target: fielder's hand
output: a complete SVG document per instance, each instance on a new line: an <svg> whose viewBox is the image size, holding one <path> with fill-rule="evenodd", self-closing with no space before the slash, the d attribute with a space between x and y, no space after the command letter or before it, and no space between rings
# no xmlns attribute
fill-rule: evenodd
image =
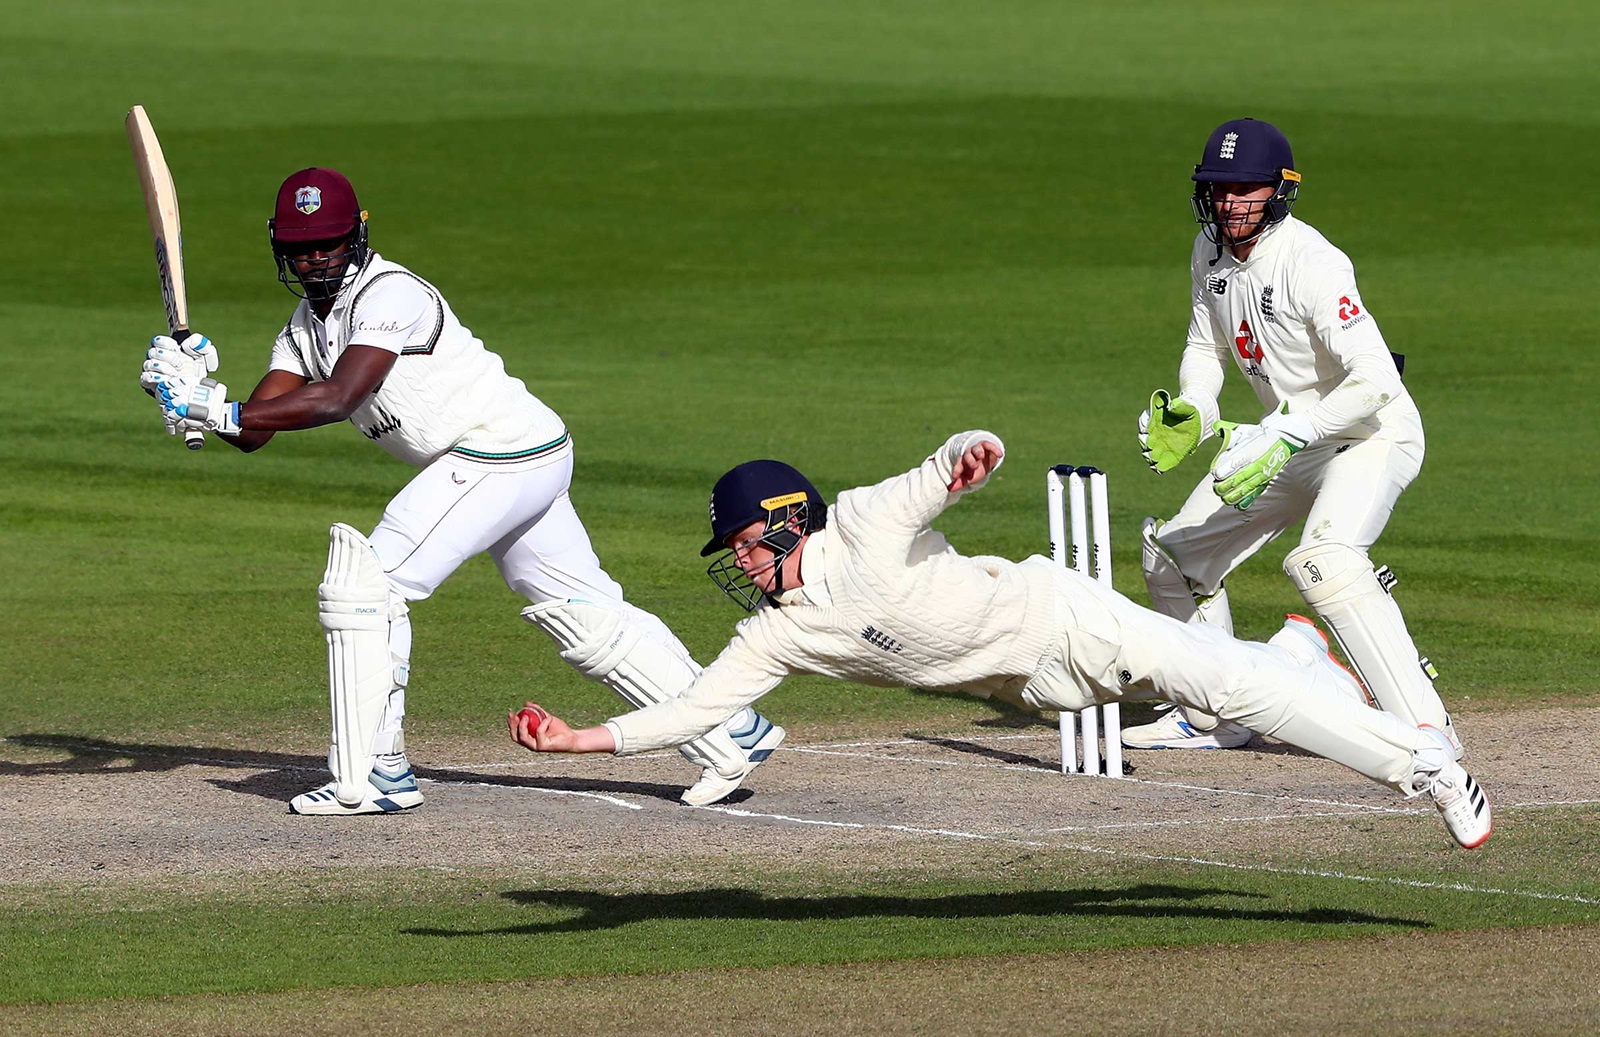
<svg viewBox="0 0 1600 1037"><path fill-rule="evenodd" d="M174 430L184 428L186 423L198 424L201 429L223 435L236 435L240 430L238 422L239 403L226 401L227 385L210 378L204 378L197 382L173 381L163 378L156 381L156 395L166 421Z"/></svg>
<svg viewBox="0 0 1600 1037"><path fill-rule="evenodd" d="M570 752L575 750L574 732L566 723L529 701L521 711L508 712L508 725L512 739L520 745L534 752Z"/></svg>
<svg viewBox="0 0 1600 1037"><path fill-rule="evenodd" d="M157 383L162 380L198 383L218 368L219 360L217 350L206 336L190 332L180 345L173 337L164 335L154 337L147 351L140 378L141 389L153 397L158 397Z"/></svg>
<svg viewBox="0 0 1600 1037"><path fill-rule="evenodd" d="M1218 427L1222 429L1223 445L1212 465L1213 489L1224 502L1240 510L1245 510L1254 502L1283 469L1293 455L1311 443L1317 436L1308 415L1280 414L1270 415L1258 425L1218 421Z"/></svg>
<svg viewBox="0 0 1600 1037"><path fill-rule="evenodd" d="M955 493L980 483L999 465L1003 452L999 445L991 441L983 440L968 448L955 463L952 480L947 487L949 493Z"/></svg>
<svg viewBox="0 0 1600 1037"><path fill-rule="evenodd" d="M1183 396L1173 397L1165 390L1157 390L1151 395L1149 407L1141 415L1139 421L1139 441L1142 453L1150 468L1159 474L1169 471L1197 449L1205 434L1205 419L1196 403Z"/></svg>

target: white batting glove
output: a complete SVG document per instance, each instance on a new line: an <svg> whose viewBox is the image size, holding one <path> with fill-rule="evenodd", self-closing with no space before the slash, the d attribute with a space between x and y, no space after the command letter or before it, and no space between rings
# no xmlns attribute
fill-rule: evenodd
<svg viewBox="0 0 1600 1037"><path fill-rule="evenodd" d="M1293 456L1317 438L1315 429L1308 415L1277 413L1267 417L1259 424L1242 424L1222 423L1224 444L1212 464L1213 489L1224 502L1240 510L1248 508L1266 489Z"/></svg>
<svg viewBox="0 0 1600 1037"><path fill-rule="evenodd" d="M221 435L236 435L240 430L238 422L239 403L226 401L227 386L209 377L196 382L172 381L161 379L156 382L157 398L161 405L165 419L175 432L196 424L204 430Z"/></svg>
<svg viewBox="0 0 1600 1037"><path fill-rule="evenodd" d="M217 350L205 335L189 332L181 344L174 337L163 335L152 338L141 372L140 383L145 392L153 397L158 395L157 382L163 380L197 383L218 369L219 361Z"/></svg>

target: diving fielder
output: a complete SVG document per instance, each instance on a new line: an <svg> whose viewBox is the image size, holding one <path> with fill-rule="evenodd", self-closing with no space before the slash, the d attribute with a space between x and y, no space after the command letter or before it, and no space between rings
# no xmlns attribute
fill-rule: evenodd
<svg viewBox="0 0 1600 1037"><path fill-rule="evenodd" d="M292 174L279 189L269 235L281 282L303 299L274 343L268 371L245 402L227 400L227 387L205 376L209 342L185 343L192 356L165 335L152 340L140 382L159 399L171 433L203 428L247 453L262 447L277 433L348 420L370 440L422 471L391 501L370 538L342 522L331 527L328 568L317 595L329 653L332 734L329 761L334 781L291 800L293 813L334 815L389 812L418 806L424 801L405 753L402 730L411 646L409 603L425 599L465 560L487 550L508 586L533 603L521 615L553 638L564 660L638 707L670 698L692 683L700 667L660 619L624 601L622 588L602 569L568 494L574 451L565 424L462 325L435 286L369 249L367 221L348 179L331 169L309 168ZM783 729L747 709L685 744L684 755L702 767L700 780L682 795L687 804L710 804L728 795L784 739Z"/></svg>
<svg viewBox="0 0 1600 1037"><path fill-rule="evenodd" d="M726 551L709 569L714 581L755 615L741 622L731 643L680 696L576 732L557 718L521 712L507 715L513 739L535 751L635 753L683 743L716 728L794 673L811 673L875 685L938 688L999 697L1038 709L1080 711L1099 702L1161 698L1197 708L1325 756L1410 796L1430 794L1456 842L1471 849L1491 835L1490 807L1480 787L1457 762L1442 732L1366 706L1359 683L1330 657L1326 640L1311 622L1294 615L1267 644L1238 642L1214 626L1187 624L1138 606L1097 581L1037 555L1022 562L960 555L929 525L950 503L983 483L1003 458L1003 446L991 432L958 433L910 472L841 494L831 510L805 476L779 461L752 461L734 468L717 483L711 495L711 539L702 554Z"/></svg>
<svg viewBox="0 0 1600 1037"><path fill-rule="evenodd" d="M1144 571L1153 608L1167 615L1233 632L1224 580L1237 566L1292 525L1305 520L1301 543L1284 559L1283 570L1312 610L1329 626L1378 705L1412 725L1427 724L1446 733L1459 760L1463 749L1433 683L1433 666L1418 653L1390 591L1394 576L1367 558L1400 495L1421 469L1425 446L1421 417L1400 377L1403 358L1392 354L1359 293L1351 261L1318 232L1290 214L1301 181L1286 137L1270 123L1238 118L1215 129L1193 174L1195 220L1203 225L1192 250L1191 320L1180 366L1178 395L1156 390L1138 425L1141 448L1153 471L1168 472L1217 430L1224 441L1210 471L1171 520L1146 519L1143 531ZM1136 748L1211 748L1243 745L1250 731L1181 706L1151 724L1123 730L1123 744ZM1230 361L1248 380L1265 411L1258 423L1237 425L1219 420L1218 399Z"/></svg>

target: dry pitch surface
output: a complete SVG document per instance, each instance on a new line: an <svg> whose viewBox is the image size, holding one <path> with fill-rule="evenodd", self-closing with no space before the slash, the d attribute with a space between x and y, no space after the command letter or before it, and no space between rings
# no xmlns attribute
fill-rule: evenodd
<svg viewBox="0 0 1600 1037"><path fill-rule="evenodd" d="M673 753L625 759L533 756L507 743L412 746L428 803L422 810L386 818L332 819L289 816L283 801L322 780L322 761L311 755L16 736L0 744L8 822L0 831L0 892L23 893L29 886L190 878L202 885L240 874L395 864L602 876L725 874L731 869L902 869L915 860L946 868L1019 853L1232 869L1303 871L1384 882L1388 864L1460 858L1462 870L1435 883L1517 899L1536 892L1475 871L1472 856L1455 850L1426 800L1408 801L1337 766L1268 741L1244 752L1129 754L1138 770L1123 782L1061 775L1055 731L1041 726L978 728L956 736L866 737L846 743L807 744L800 732L752 778L750 794L729 805L694 811L674 801L692 769ZM1195 1001L1236 1032L1263 1032L1293 1016L1307 1033L1360 1019L1408 1020L1413 1032L1531 1032L1517 992L1549 991L1533 1033L1600 1029L1600 994L1589 966L1600 950L1593 928L1445 933L1255 948L1201 948L830 968L719 972L609 981L551 981L417 992L418 1006L439 1000L434 1033L493 1017L537 1033L553 1021L532 1007L547 994L602 1014L618 1032L658 1030L667 1000L739 1005L741 990L806 987L835 1032L873 1032L868 1016L901 1033L953 1023L969 1032L1000 1031L1013 1012L1033 1033L1072 1029L1062 982L1089 999L1110 998L1131 1032L1186 1032L1160 976L1189 976ZM1588 749L1600 727L1600 709L1488 714L1462 718L1473 770L1490 793L1501 833L1553 809L1600 804L1600 763ZM166 1001L148 1025L227 1034L266 1013L284 1017L285 1032L337 1032L340 1004L356 1015L375 992ZM0 1019L19 1033L88 1030L114 1016L116 1006L6 1009ZM1460 1010L1441 1017L1425 979L1405 961L1442 960L1440 977L1459 991ZM731 1009L677 1032L714 1032L741 1022ZM1249 975L1297 968L1293 991ZM130 811L129 803L182 803L179 811ZM983 1012L961 1004L972 987L985 991ZM897 981L873 983L887 968Z"/></svg>

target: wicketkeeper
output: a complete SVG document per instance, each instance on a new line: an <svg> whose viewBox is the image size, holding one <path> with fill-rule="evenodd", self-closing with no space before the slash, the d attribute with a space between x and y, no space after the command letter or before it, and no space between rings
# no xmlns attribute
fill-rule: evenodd
<svg viewBox="0 0 1600 1037"><path fill-rule="evenodd" d="M1284 560L1283 569L1309 606L1329 626L1378 705L1413 725L1426 724L1447 734L1459 760L1462 747L1433 683L1433 666L1420 656L1391 592L1392 572L1376 569L1367 556L1401 494L1421 469L1425 445L1420 415L1400 377L1403 359L1392 354L1361 296L1349 258L1291 212L1301 181L1286 137L1270 123L1238 118L1215 129L1193 174L1195 219L1202 225L1191 252L1191 318L1175 396L1158 389L1139 422L1139 442L1153 471L1169 472L1216 431L1224 442L1208 473L1172 520L1146 519L1143 531L1144 571L1153 608L1167 615L1233 632L1224 579L1241 563L1297 522L1305 523L1300 543ZM1250 731L1184 704L1151 724L1123 730L1123 744L1136 748L1230 748L1249 741ZM1218 397L1230 362L1248 379L1264 411L1257 423L1236 425L1219 420Z"/></svg>
<svg viewBox="0 0 1600 1037"><path fill-rule="evenodd" d="M805 475L778 461L751 461L725 474L711 493L711 537L702 554L724 553L708 570L717 584L755 614L739 624L731 643L681 696L579 731L548 715L530 729L528 712L507 715L513 739L534 751L635 753L677 745L718 727L793 673L812 673L874 685L948 689L1001 698L1038 709L1078 711L1106 701L1163 699L1196 708L1327 757L1410 796L1429 793L1458 844L1475 848L1491 835L1490 809L1482 790L1456 761L1444 733L1366 706L1359 683L1330 657L1326 641L1311 622L1295 616L1266 644L1237 641L1214 626L1186 624L1141 607L1096 581L1036 555L1022 562L960 555L930 524L948 505L983 483L1004 457L1000 439L986 431L958 433L918 467L876 485L842 492L831 509Z"/></svg>
<svg viewBox="0 0 1600 1037"><path fill-rule="evenodd" d="M700 667L659 618L625 601L622 588L601 566L568 493L573 470L573 442L561 418L506 371L502 359L461 324L437 287L369 248L367 219L347 178L333 170L308 167L282 182L269 229L280 280L302 299L273 344L268 371L245 401L229 400L227 387L206 375L217 366L208 340L156 337L149 349L140 382L160 400L170 433L200 428L247 453L261 448L277 433L348 420L368 439L421 472L391 501L370 537L341 522L332 525L327 570L318 591L320 620L328 643L332 729L329 764L333 780L290 801L295 813L333 815L391 812L419 806L424 800L404 747L402 728L411 654L410 603L425 599L468 558L487 552L509 587L533 603L521 615L554 639L564 661L638 706L668 698L692 683ZM701 767L699 779L682 797L699 806L726 797L781 742L785 731L749 710L687 742L683 754Z"/></svg>

